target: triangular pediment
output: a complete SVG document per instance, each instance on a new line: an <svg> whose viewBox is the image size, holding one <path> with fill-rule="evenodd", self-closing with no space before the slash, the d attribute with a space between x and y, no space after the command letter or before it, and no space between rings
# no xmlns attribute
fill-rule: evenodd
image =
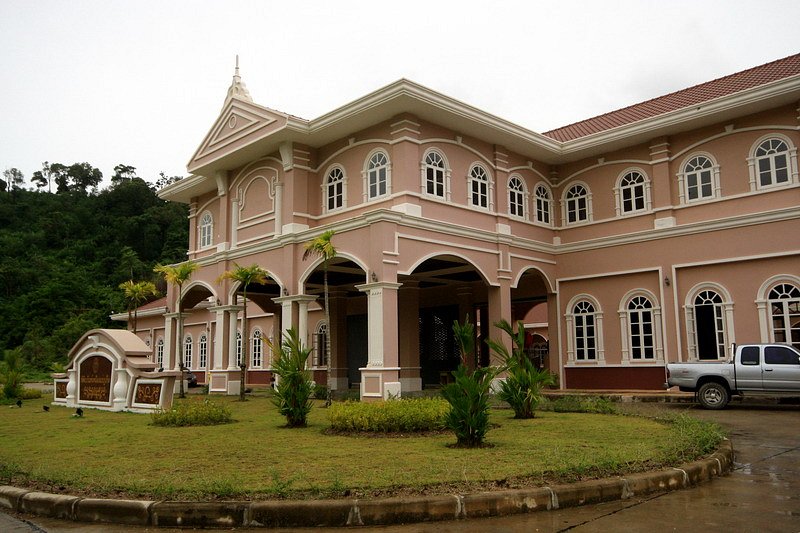
<svg viewBox="0 0 800 533"><path fill-rule="evenodd" d="M253 103L237 98L230 98L226 103L217 119L193 156L188 165L188 170L191 172L200 167L241 148L253 141L271 133L286 123L286 116Z"/></svg>

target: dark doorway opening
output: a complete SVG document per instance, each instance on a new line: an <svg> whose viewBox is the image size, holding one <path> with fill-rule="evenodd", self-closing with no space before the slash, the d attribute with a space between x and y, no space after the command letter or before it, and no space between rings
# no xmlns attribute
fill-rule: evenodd
<svg viewBox="0 0 800 533"><path fill-rule="evenodd" d="M459 350L452 327L454 321L458 319L458 305L419 309L419 344L421 367L422 387L440 385L446 383L452 378L451 372L457 368L460 361Z"/></svg>

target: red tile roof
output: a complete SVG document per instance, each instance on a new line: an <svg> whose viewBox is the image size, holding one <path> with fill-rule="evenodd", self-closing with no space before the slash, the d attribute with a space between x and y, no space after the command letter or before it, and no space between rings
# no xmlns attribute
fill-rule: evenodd
<svg viewBox="0 0 800 533"><path fill-rule="evenodd" d="M543 133L544 135L559 141L568 141L670 112L779 80L800 74L800 53L788 57L659 97Z"/></svg>
<svg viewBox="0 0 800 533"><path fill-rule="evenodd" d="M140 312L144 310L153 309L161 307L165 307L167 304L167 298L163 297L156 300L150 302L139 307L138 310Z"/></svg>

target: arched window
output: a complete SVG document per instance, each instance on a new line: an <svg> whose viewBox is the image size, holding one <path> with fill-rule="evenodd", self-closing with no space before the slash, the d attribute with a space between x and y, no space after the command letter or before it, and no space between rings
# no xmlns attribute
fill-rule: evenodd
<svg viewBox="0 0 800 533"><path fill-rule="evenodd" d="M159 368L163 368L164 360L163 362L164 356L164 339L159 338L156 344L156 362Z"/></svg>
<svg viewBox="0 0 800 533"><path fill-rule="evenodd" d="M314 336L313 349L314 347L314 366L326 366L328 361L327 350L328 349L327 342L327 324L323 321L318 324Z"/></svg>
<svg viewBox="0 0 800 533"><path fill-rule="evenodd" d="M703 155L698 155L690 158L683 166L681 173L679 173L680 193L682 203L686 203L713 198L718 196L719 183L719 169L710 158Z"/></svg>
<svg viewBox="0 0 800 533"><path fill-rule="evenodd" d="M345 207L345 178L344 171L338 166L333 168L328 172L324 186L325 192L325 206L327 211L332 211Z"/></svg>
<svg viewBox="0 0 800 533"><path fill-rule="evenodd" d="M564 196L565 202L565 224L572 224L589 221L591 220L591 200L589 192L586 186L577 184L569 188Z"/></svg>
<svg viewBox="0 0 800 533"><path fill-rule="evenodd" d="M423 165L423 191L427 194L442 198L446 198L446 171L444 159L440 153L436 151L430 151L426 156Z"/></svg>
<svg viewBox="0 0 800 533"><path fill-rule="evenodd" d="M551 213L552 205L550 191L544 184L537 184L535 191L536 213L536 222L543 224L550 225L551 223Z"/></svg>
<svg viewBox="0 0 800 533"><path fill-rule="evenodd" d="M242 336L241 332L237 331L236 336L236 366L241 368L242 362Z"/></svg>
<svg viewBox="0 0 800 533"><path fill-rule="evenodd" d="M631 299L627 306L630 346L630 357L635 360L655 359L655 339L654 330L653 307L649 299L643 296L638 296Z"/></svg>
<svg viewBox="0 0 800 533"><path fill-rule="evenodd" d="M186 369L192 369L192 357L193 345L192 338L190 335L186 335L184 343L184 360L183 364Z"/></svg>
<svg viewBox="0 0 800 533"><path fill-rule="evenodd" d="M366 187L369 200L380 197L390 193L390 169L388 157L384 151L377 151L369 159L366 171Z"/></svg>
<svg viewBox="0 0 800 533"><path fill-rule="evenodd" d="M592 303L587 301L580 301L575 306L573 310L574 322L574 356L576 361L588 361L597 359L597 346L595 309Z"/></svg>
<svg viewBox="0 0 800 533"><path fill-rule="evenodd" d="M263 344L262 335L260 330L256 330L253 332L252 349L252 367L259 368L262 366L263 356Z"/></svg>
<svg viewBox="0 0 800 533"><path fill-rule="evenodd" d="M202 334L199 339L198 344L199 359L198 366L199 369L206 369L208 362L208 342L206 334Z"/></svg>
<svg viewBox="0 0 800 533"><path fill-rule="evenodd" d="M522 179L517 176L513 176L509 179L508 192L509 215L512 216L524 219L526 218L525 199L526 201L525 185Z"/></svg>
<svg viewBox="0 0 800 533"><path fill-rule="evenodd" d="M704 360L724 359L726 355L726 339L724 310L722 297L716 292L712 290L703 290L696 295L693 304L693 321L696 353L697 359Z"/></svg>
<svg viewBox="0 0 800 533"><path fill-rule="evenodd" d="M777 138L771 138L765 140L758 145L754 152L755 164L757 176L757 188L765 188L789 183L791 179L790 174L790 152L789 147L784 140Z"/></svg>
<svg viewBox="0 0 800 533"><path fill-rule="evenodd" d="M201 218L200 227L200 248L205 248L211 246L213 243L213 218L210 212L205 212Z"/></svg>
<svg viewBox="0 0 800 533"><path fill-rule="evenodd" d="M770 290L768 297L771 331L771 338L772 342L786 343L800 349L800 288L790 283L780 283Z"/></svg>
<svg viewBox="0 0 800 533"><path fill-rule="evenodd" d="M624 172L619 178L615 192L617 215L634 213L650 209L649 188L650 188L649 181L643 173L636 170Z"/></svg>
<svg viewBox="0 0 800 533"><path fill-rule="evenodd" d="M488 174L482 166L476 164L472 166L469 172L469 201L470 205L481 208L486 209L490 208L490 187Z"/></svg>

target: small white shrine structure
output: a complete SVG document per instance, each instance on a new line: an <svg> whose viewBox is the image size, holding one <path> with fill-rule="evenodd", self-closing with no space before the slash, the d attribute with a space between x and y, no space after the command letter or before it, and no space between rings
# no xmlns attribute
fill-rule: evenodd
<svg viewBox="0 0 800 533"><path fill-rule="evenodd" d="M149 359L152 349L132 332L125 330L95 329L86 332L70 351L68 364L65 374L54 374L54 404L70 407L85 407L115 411L150 412L171 407L173 398L175 381L180 375L180 371L157 371L157 364Z"/></svg>

